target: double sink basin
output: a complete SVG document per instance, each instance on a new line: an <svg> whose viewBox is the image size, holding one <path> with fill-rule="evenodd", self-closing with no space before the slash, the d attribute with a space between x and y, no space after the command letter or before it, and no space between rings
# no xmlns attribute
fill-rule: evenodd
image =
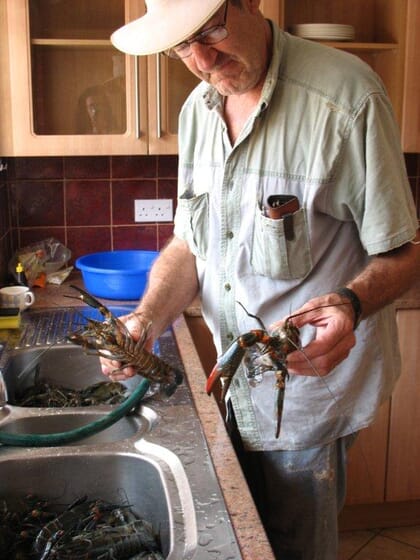
<svg viewBox="0 0 420 560"><path fill-rule="evenodd" d="M84 495L118 504L127 502L137 514L151 522L155 531L159 536L164 556L167 560L208 559L232 560L242 558L240 553L186 380L168 400L146 395L138 407L106 429L70 444L47 447L17 447L9 445L0 445L0 499L15 499L34 493L44 498L69 503ZM114 409L114 405L97 405L73 408L27 408L14 404L16 394L34 383L36 379L57 385L79 389L104 380L97 357L87 355L81 348L68 343L64 334L79 327L80 322L92 317L92 310L71 308L63 310L49 310L31 311L25 314L23 328L17 340L9 340L0 345L0 375L7 398L0 408L0 434L48 434L73 430L102 417ZM168 330L158 341L154 351L166 361L182 370L181 363L172 331ZM125 382L130 393L138 384L141 378L137 376ZM128 308L110 308L117 315L128 313Z"/></svg>

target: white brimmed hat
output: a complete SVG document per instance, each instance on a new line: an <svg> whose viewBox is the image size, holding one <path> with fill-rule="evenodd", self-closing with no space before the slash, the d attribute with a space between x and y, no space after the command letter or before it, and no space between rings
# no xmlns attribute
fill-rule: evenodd
<svg viewBox="0 0 420 560"><path fill-rule="evenodd" d="M111 36L111 41L116 48L128 54L137 55L146 55L160 52L173 47L190 37L202 27L224 3L226 0L146 0L147 11L145 15L129 23L115 31Z"/></svg>

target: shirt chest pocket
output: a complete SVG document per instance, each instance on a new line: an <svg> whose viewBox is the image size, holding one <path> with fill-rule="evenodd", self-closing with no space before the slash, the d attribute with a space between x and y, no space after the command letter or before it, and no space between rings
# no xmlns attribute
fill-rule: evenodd
<svg viewBox="0 0 420 560"><path fill-rule="evenodd" d="M312 269L312 262L305 210L301 208L287 217L279 219L273 219L263 215L257 206L255 217L255 223L252 242L251 263L255 273L278 280L288 280L304 278Z"/></svg>
<svg viewBox="0 0 420 560"><path fill-rule="evenodd" d="M178 199L177 216L177 224L176 231L178 235L187 241L191 251L194 255L204 260L207 258L209 219L209 212L208 193L204 193L190 198L182 198Z"/></svg>

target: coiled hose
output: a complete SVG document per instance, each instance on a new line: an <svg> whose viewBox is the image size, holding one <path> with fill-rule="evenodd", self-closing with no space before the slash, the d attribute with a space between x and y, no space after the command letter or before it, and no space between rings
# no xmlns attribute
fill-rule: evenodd
<svg viewBox="0 0 420 560"><path fill-rule="evenodd" d="M148 389L150 384L148 380L142 379L140 383L129 397L116 408L105 416L84 426L72 430L50 434L13 434L5 433L0 431L0 444L17 447L47 447L60 446L74 442L100 432L114 424L140 403Z"/></svg>

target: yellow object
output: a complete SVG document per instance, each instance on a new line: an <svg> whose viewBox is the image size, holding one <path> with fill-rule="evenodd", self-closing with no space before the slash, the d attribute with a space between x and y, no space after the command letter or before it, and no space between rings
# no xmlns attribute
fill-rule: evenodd
<svg viewBox="0 0 420 560"><path fill-rule="evenodd" d="M19 329L21 321L21 316L18 308L7 308L3 309L0 309L0 329Z"/></svg>

